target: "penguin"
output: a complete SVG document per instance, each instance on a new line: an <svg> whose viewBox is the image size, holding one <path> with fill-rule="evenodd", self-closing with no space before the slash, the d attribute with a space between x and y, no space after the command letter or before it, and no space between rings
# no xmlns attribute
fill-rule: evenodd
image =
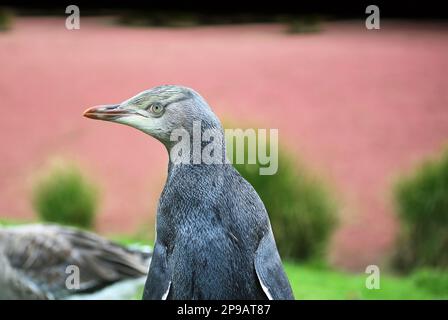
<svg viewBox="0 0 448 320"><path fill-rule="evenodd" d="M142 299L205 300L264 300L271 299L293 300L294 296L278 252L268 214L262 201L251 184L244 179L226 158L224 130L219 120L203 97L193 89L177 85L163 85L141 92L119 104L95 106L86 110L84 116L93 119L115 122L135 128L160 141L165 147L169 155L167 179L159 200L156 221L156 238L151 262Z"/></svg>

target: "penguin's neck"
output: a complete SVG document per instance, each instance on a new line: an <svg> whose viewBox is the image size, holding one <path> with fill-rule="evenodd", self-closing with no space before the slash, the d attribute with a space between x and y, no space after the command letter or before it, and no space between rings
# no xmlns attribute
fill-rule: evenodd
<svg viewBox="0 0 448 320"><path fill-rule="evenodd" d="M177 191L183 191L193 196L195 194L199 195L205 192L208 192L219 187L222 183L222 179L228 171L228 167L232 165L226 162L218 164L209 164L203 163L195 164L191 163L185 164L181 163L177 164L170 161L168 164L168 173L165 187L167 187Z"/></svg>
<svg viewBox="0 0 448 320"><path fill-rule="evenodd" d="M230 163L227 158L226 153L226 149L225 136L222 128L203 128L196 132L193 130L189 132L178 141L165 144L169 157L168 170L168 177L180 171L187 170L202 170L204 173L211 172L220 168L220 165L227 165Z"/></svg>
<svg viewBox="0 0 448 320"><path fill-rule="evenodd" d="M233 166L227 160L225 152L225 146L223 141L216 155L215 162L210 163L206 160L199 163L191 151L187 161L178 163L170 159L168 166L168 173L166 183L162 195L161 200L181 203L189 208L212 205L216 199L222 192L224 183L226 177L230 172L229 167ZM201 149L203 153L208 152L207 144L203 144Z"/></svg>
<svg viewBox="0 0 448 320"><path fill-rule="evenodd" d="M169 156L168 171L166 183L160 199L160 203L161 211L168 214L170 207L174 204L181 206L185 212L192 211L199 211L204 208L213 204L222 193L225 178L230 172L229 168L230 164L226 156L225 140L222 128L212 127L212 132L205 130L204 125L199 135L190 132L185 136L176 144L166 145Z"/></svg>
<svg viewBox="0 0 448 320"><path fill-rule="evenodd" d="M193 221L198 224L210 214L213 212L209 209L214 207L223 193L225 181L229 171L227 167L230 164L218 165L210 165L200 164L196 165L184 164L174 164L170 163L167 179L159 201L158 212L158 220L162 221L166 221L165 228L173 229L169 232L174 232L174 226L184 225Z"/></svg>

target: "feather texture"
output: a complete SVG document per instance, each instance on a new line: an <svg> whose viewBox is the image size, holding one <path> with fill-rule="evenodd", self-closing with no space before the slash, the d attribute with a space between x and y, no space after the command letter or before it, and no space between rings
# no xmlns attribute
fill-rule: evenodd
<svg viewBox="0 0 448 320"><path fill-rule="evenodd" d="M146 275L151 253L126 248L92 233L71 228L51 225L36 225L0 228L0 285L0 298L7 299L39 299L64 298L70 295L93 292L115 282L125 279L136 278ZM76 266L79 271L79 288L73 289L67 288L66 281L69 274L67 267Z"/></svg>

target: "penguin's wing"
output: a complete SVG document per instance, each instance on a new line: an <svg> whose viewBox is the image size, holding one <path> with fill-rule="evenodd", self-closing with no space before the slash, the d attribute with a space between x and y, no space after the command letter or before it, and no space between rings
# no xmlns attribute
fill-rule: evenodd
<svg viewBox="0 0 448 320"><path fill-rule="evenodd" d="M166 249L163 245L156 243L154 249L150 267L143 295L143 300L166 300L170 291L171 283L170 275L168 271Z"/></svg>
<svg viewBox="0 0 448 320"><path fill-rule="evenodd" d="M284 271L278 251L273 237L272 230L268 230L263 237L260 242L256 251L255 258L255 269L262 288L269 300L294 300L294 298L290 284Z"/></svg>

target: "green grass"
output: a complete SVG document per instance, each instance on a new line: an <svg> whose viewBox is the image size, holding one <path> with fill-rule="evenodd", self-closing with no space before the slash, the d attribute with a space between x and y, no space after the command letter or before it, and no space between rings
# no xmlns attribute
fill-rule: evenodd
<svg viewBox="0 0 448 320"><path fill-rule="evenodd" d="M426 269L417 270L413 273L407 276L403 277L396 276L385 273L381 273L380 282L380 289L367 289L365 286L365 280L368 275L363 273L357 274L338 271L317 263L304 265L291 262L286 262L284 267L293 288L294 293L296 300L326 300L333 299L337 300L356 299L390 300L397 299L413 299L417 300L430 299L448 299L448 274L446 271ZM152 245L152 237L146 233L144 237L139 233L132 235L115 235L110 237L112 240L117 241L125 245L137 244ZM23 224L25 221L14 221L7 219L0 219L0 225L10 225ZM136 300L141 298L143 287L135 298Z"/></svg>
<svg viewBox="0 0 448 320"><path fill-rule="evenodd" d="M367 274L353 274L308 266L299 265L292 263L286 263L285 268L293 289L296 300L336 300L359 299L382 300L414 300L437 299L448 299L448 288L444 288L443 292L436 292L429 290L424 286L420 286L421 276L415 277L413 276L404 278L387 275L381 276L380 289L372 289L370 290L365 287L365 281ZM133 299L138 300L142 298L143 286Z"/></svg>
<svg viewBox="0 0 448 320"><path fill-rule="evenodd" d="M13 226L25 224L31 223L35 223L32 221L27 221L14 219L10 219L0 218L0 226Z"/></svg>
<svg viewBox="0 0 448 320"><path fill-rule="evenodd" d="M105 237L111 240L119 243L126 246L139 245L141 245L153 247L154 245L154 241L148 237L142 238L141 236L135 235L110 235Z"/></svg>
<svg viewBox="0 0 448 320"><path fill-rule="evenodd" d="M374 299L379 300L402 299L448 299L448 289L437 294L419 285L412 276L408 277L399 277L381 274L380 283L380 289L367 289L365 286L365 280L368 274L354 274L331 270L318 268L290 263L285 263L285 268L292 286L296 299L301 300L316 299L320 300L333 299L341 300L344 299Z"/></svg>

